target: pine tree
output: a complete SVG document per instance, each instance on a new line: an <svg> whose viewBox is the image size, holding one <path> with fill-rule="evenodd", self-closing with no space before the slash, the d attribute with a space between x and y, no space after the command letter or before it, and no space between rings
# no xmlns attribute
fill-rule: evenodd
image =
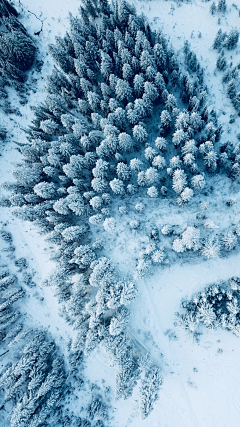
<svg viewBox="0 0 240 427"><path fill-rule="evenodd" d="M232 29L226 39L224 43L224 46L229 50L234 49L236 46L238 42L239 38L239 31L235 29Z"/></svg>
<svg viewBox="0 0 240 427"><path fill-rule="evenodd" d="M119 195L123 195L125 192L125 188L122 180L114 178L115 179L109 182L111 183L109 183L112 190L115 194Z"/></svg>
<svg viewBox="0 0 240 427"><path fill-rule="evenodd" d="M217 8L219 12L221 12L225 13L227 9L226 0L219 0L218 3L218 4Z"/></svg>

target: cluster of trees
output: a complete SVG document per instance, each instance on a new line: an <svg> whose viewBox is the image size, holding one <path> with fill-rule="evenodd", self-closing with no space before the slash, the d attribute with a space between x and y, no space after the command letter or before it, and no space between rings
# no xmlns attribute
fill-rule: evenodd
<svg viewBox="0 0 240 427"><path fill-rule="evenodd" d="M240 337L240 296L239 292L240 288L240 278L234 277L225 282L221 282L220 284L215 284L208 287L201 292L194 295L191 301L185 301L181 304L184 309L184 313L182 314L177 313L177 324L186 330L192 333L196 336L197 335L201 324L211 329L219 327L232 331L236 336Z"/></svg>
<svg viewBox="0 0 240 427"><path fill-rule="evenodd" d="M168 263L167 259L164 245L160 244L158 231L155 226L151 231L149 240L147 244L143 244L141 249L138 255L138 259L135 271L135 278L137 279L142 277L146 275L152 269L154 265L162 265Z"/></svg>
<svg viewBox="0 0 240 427"><path fill-rule="evenodd" d="M182 253L187 250L200 251L203 256L208 259L218 257L220 253L224 253L232 251L239 244L238 240L239 234L239 225L231 228L220 233L218 232L214 232L213 229L218 229L218 227L209 219L204 222L204 230L200 235L200 230L194 226L188 226L185 230L180 237L175 238L172 244L172 249L178 253Z"/></svg>
<svg viewBox="0 0 240 427"><path fill-rule="evenodd" d="M62 403L66 389L66 377L63 359L59 355L55 343L47 337L45 332L38 330L29 330L25 328L24 332L24 347L18 355L18 361L8 364L0 376L2 408L8 406L9 401L12 405L12 409L10 422L11 427L36 427L46 425L60 425L62 416Z"/></svg>
<svg viewBox="0 0 240 427"><path fill-rule="evenodd" d="M240 225L238 224L225 230L219 231L219 227L215 225L213 221L200 214L196 217L201 221L191 226L180 227L175 225L171 227L168 223L162 227L161 232L162 236L160 238L158 229L156 226L151 230L145 243L143 243L141 249L138 254L134 276L136 280L150 274L154 266L162 266L169 265L169 261L174 259L172 250L178 256L189 256L189 251L197 256L201 255L206 259L216 258L233 250L239 245Z"/></svg>
<svg viewBox="0 0 240 427"><path fill-rule="evenodd" d="M132 281L119 279L110 260L100 255L104 242L100 240L92 241L91 229L102 223L105 230L110 231L117 225L110 215L111 205L115 197L133 197L136 192L147 195L152 198L176 195L179 204L188 203L194 192L204 189L205 179L201 169L213 174L222 165L216 144L220 137L221 129L217 124L213 113L208 113L201 69L194 54L186 42L184 50L189 72L182 71L172 48L167 43L161 32L153 32L144 16L137 16L133 7L123 0L117 1L110 6L107 1L85 0L80 8L80 18L70 17L70 32L63 38L56 37L56 45L49 45L49 51L57 63L47 81L47 96L44 103L34 108L35 117L27 132L28 142L19 148L23 156L23 161L13 172L16 182L4 184L3 188L12 191L8 201L3 200L2 204L11 204L17 217L34 222L47 237L48 241L59 245L53 256L59 265L47 282L56 286L59 301L63 303L63 312L67 319L79 333L71 346L71 362L73 367L102 341L120 367L116 382L116 395L126 397L130 395L139 375L139 362L126 331L129 314L127 306L136 294L136 286ZM164 249L156 246L143 254L143 263L161 263L164 259ZM154 145L150 144L149 133L155 132ZM179 108L178 93L185 108ZM156 127L155 116L160 117L160 126ZM132 223L132 228L136 228L138 224Z"/></svg>
<svg viewBox="0 0 240 427"><path fill-rule="evenodd" d="M18 88L20 88L22 83L25 81L26 77L25 73L33 64L35 58L36 50L35 44L28 34L25 28L17 19L18 13L10 3L6 0L0 0L0 23L1 27L0 42L0 54L1 58L0 63L0 86L1 96L6 97L6 93L3 86L7 83L13 84Z"/></svg>
<svg viewBox="0 0 240 427"><path fill-rule="evenodd" d="M144 419L147 417L152 410L155 402L158 398L159 389L162 383L162 378L160 374L159 370L156 366L152 365L145 370L145 374L142 380L140 390L140 408L141 418Z"/></svg>
<svg viewBox="0 0 240 427"><path fill-rule="evenodd" d="M239 38L239 31L236 29L232 29L227 35L227 32L222 33L222 29L219 29L213 43L213 49L216 49L220 51L224 48L228 49L226 50L231 50L235 48L237 45Z"/></svg>
<svg viewBox="0 0 240 427"><path fill-rule="evenodd" d="M26 324L25 317L21 309L21 300L26 297L25 284L32 286L32 275L26 272L27 264L25 258L16 259L14 253L15 249L11 233L4 229L0 231L1 241L1 260L6 262L0 267L0 304L1 348L2 366L0 376L0 405L2 410L1 423L6 426L4 414L11 415L7 422L12 427L37 427L43 425L61 425L63 396L66 390L66 376L63 361L58 349L53 341L44 330L38 330L34 328L29 328ZM17 274L11 274L11 264L7 261L9 257L18 269ZM23 284L19 283L18 276L22 272Z"/></svg>
<svg viewBox="0 0 240 427"><path fill-rule="evenodd" d="M219 50L219 55L217 59L216 66L217 70L225 72L222 78L223 83L227 86L227 94L231 101L239 116L240 114L240 91L239 68L240 68L239 64L233 67L232 64L228 64L225 55L224 48L229 50L234 49L237 45L239 38L239 31L236 29L232 29L228 35L226 32L224 34L220 28L216 36L213 44L213 48Z"/></svg>
<svg viewBox="0 0 240 427"><path fill-rule="evenodd" d="M227 8L226 0L220 0L216 3L214 0L210 7L210 13L213 15L215 15L215 13L219 12L224 14L226 12Z"/></svg>

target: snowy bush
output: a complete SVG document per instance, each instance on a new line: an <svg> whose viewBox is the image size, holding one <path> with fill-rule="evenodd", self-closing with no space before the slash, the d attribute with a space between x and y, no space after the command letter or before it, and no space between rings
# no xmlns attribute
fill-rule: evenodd
<svg viewBox="0 0 240 427"><path fill-rule="evenodd" d="M148 188L147 193L151 198L155 198L158 197L158 191L156 187L155 186L151 186L153 187Z"/></svg>
<svg viewBox="0 0 240 427"><path fill-rule="evenodd" d="M201 251L202 255L208 259L213 258L217 258L219 255L220 250L220 246L218 241L216 238L212 237L209 237L204 244L202 249Z"/></svg>
<svg viewBox="0 0 240 427"><path fill-rule="evenodd" d="M183 253L185 251L185 247L182 240L183 239L177 238L173 241L172 247L175 252L179 253Z"/></svg>
<svg viewBox="0 0 240 427"><path fill-rule="evenodd" d="M232 250L236 247L237 243L237 238L233 233L231 230L224 233L221 239L221 241L225 250L227 251L231 251Z"/></svg>
<svg viewBox="0 0 240 427"><path fill-rule="evenodd" d="M116 226L116 222L114 218L106 218L103 223L103 228L104 226L105 231L110 232L115 230Z"/></svg>
<svg viewBox="0 0 240 427"><path fill-rule="evenodd" d="M183 244L186 248L187 249L195 251L199 250L200 246L200 231L193 227L190 226L186 228L182 235L182 242Z"/></svg>

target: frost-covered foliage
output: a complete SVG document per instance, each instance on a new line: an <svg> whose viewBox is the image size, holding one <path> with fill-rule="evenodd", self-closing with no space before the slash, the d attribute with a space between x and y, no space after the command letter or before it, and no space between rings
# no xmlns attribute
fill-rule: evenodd
<svg viewBox="0 0 240 427"><path fill-rule="evenodd" d="M201 246L200 241L200 231L194 227L189 226L186 229L182 234L181 238L176 238L173 242L173 250L180 253L185 251L186 249L196 251L198 251Z"/></svg>
<svg viewBox="0 0 240 427"><path fill-rule="evenodd" d="M31 330L32 331L25 331L25 345L19 355L19 361L10 363L0 377L0 383L4 388L5 393L1 391L1 398L3 406L10 402L13 406L10 421L11 427L26 426L37 427L44 422L50 426L52 422L61 423L61 415L62 397L64 393L66 378L65 370L62 357L58 353L55 343L51 340L49 340L44 332Z"/></svg>
<svg viewBox="0 0 240 427"><path fill-rule="evenodd" d="M159 369L155 366L151 366L146 370L145 375L141 382L140 393L140 407L141 419L145 419L153 409L153 406L158 397L158 393L162 382L162 378L160 374Z"/></svg>
<svg viewBox="0 0 240 427"><path fill-rule="evenodd" d="M63 404L65 391L67 386L64 362L59 350L52 338L44 329L37 329L34 324L28 325L22 309L21 300L27 300L26 290L33 286L32 277L29 272L27 263L24 257L16 259L14 252L12 234L2 228L0 235L3 242L1 260L5 257L6 261L5 267L0 266L0 296L1 300L0 311L1 335L1 356L7 355L5 359L3 357L0 379L1 390L0 397L1 407L5 409L1 417L1 422L11 427L28 426L52 425L52 423L62 425ZM14 262L16 274L10 274Z"/></svg>
<svg viewBox="0 0 240 427"><path fill-rule="evenodd" d="M150 273L150 270L152 270L154 265L163 265L169 262L166 259L165 247L158 243L158 231L155 227L151 233L150 238L147 243L143 244L140 252L135 271L135 278L137 279L145 276Z"/></svg>
<svg viewBox="0 0 240 427"><path fill-rule="evenodd" d="M211 329L219 327L232 331L235 335L240 336L240 286L240 278L234 277L225 282L211 285L202 291L194 295L191 301L184 301L182 305L185 314L177 313L177 324L186 330L197 335L201 324Z"/></svg>
<svg viewBox="0 0 240 427"><path fill-rule="evenodd" d="M1 0L0 5L0 22L2 29L0 40L0 49L1 55L0 74L1 78L0 82L1 92L4 96L4 84L11 83L18 87L25 81L26 77L25 73L33 64L35 58L36 48L35 44L28 34L27 31L17 18L18 14L12 5L6 0Z"/></svg>
<svg viewBox="0 0 240 427"><path fill-rule="evenodd" d="M125 308L136 296L136 284L131 280L122 278L117 274L111 261L101 254L104 244L94 240L95 232L118 233L117 219L113 217L112 204L117 200L119 211L122 215L128 198L134 199L137 192L139 196L149 196L149 203L154 204L162 197L174 197L180 205L190 202L195 190L202 191L207 181L202 169L211 174L219 170L218 149L215 145L222 130L209 120L203 84L203 71L199 65L195 54L185 47L185 53L191 75L183 71L172 49L163 36L162 31L154 32L145 17L137 15L133 6L122 0L111 2L85 0L80 8L80 17L70 16L70 31L62 39L57 36L55 45L51 44L48 49L56 64L46 83L47 96L44 103L34 108L35 117L27 132L29 142L19 148L23 155L23 162L15 168L13 174L16 182L8 186L14 193L8 198L17 217L35 223L48 240L57 246L52 258L59 264L48 280L48 284L56 287L56 294L62 305L62 312L68 322L78 333L71 346L72 364L76 366L80 357L87 355L101 342L107 347L119 369L116 381L116 392L118 396L129 397L139 375L138 359L133 353L134 343L129 339L126 327L129 311ZM143 250L136 268L136 278L141 277L154 265L167 263L164 245L158 244L155 232L150 243ZM199 232L190 226L181 239L184 250L197 250L199 246ZM140 224L134 220L129 222L130 227L136 234ZM134 202L137 211L142 211L142 206ZM159 127L152 126L157 117Z"/></svg>

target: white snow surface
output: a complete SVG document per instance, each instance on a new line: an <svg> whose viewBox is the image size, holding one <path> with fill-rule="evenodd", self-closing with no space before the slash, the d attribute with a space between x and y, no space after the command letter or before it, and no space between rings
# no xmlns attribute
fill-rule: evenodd
<svg viewBox="0 0 240 427"><path fill-rule="evenodd" d="M175 313L179 310L182 299L191 298L192 294L219 280L226 280L235 275L240 277L240 252L238 248L225 257L207 261L202 258L194 258L185 254L177 263L162 267L155 267L151 275L138 281L139 293L131 308L132 315L129 331L138 346L142 348L162 370L164 381L153 411L146 420L141 421L137 401L138 387L135 388L133 396L126 401L113 399L112 426L153 427L238 427L240 419L240 373L239 366L240 340L230 332L221 330L211 331L202 328L199 344L191 336L174 327ZM154 0L134 2L139 12L144 12L155 27L161 26L165 34L170 37L173 47L177 51L182 47L185 39L189 39L192 50L196 52L199 62L205 69L205 77L210 93L209 105L217 110L218 118L224 125L225 136L236 144L240 122L238 117L228 133L229 114L234 113L221 81L221 72L214 73L217 54L211 47L218 28L229 31L240 24L238 13L228 0L228 11L225 17L221 16L221 26L217 22L219 15L211 16L209 12L210 2L195 0L190 3L182 3L178 6L176 2ZM107 244L106 255L112 258L121 273L132 276L141 241L145 239L148 228L152 222L160 229L166 224L192 225L199 210L199 202L205 202L209 205L205 215L218 226L226 228L240 219L240 199L238 186L223 176L212 178L214 189L212 195L195 197L186 210L166 201L140 200L147 205L143 213L137 215L129 201L128 214L118 218L117 232L105 233ZM0 157L0 182L10 179L14 163L22 159L15 149L14 141L23 142L25 137L23 130L30 124L32 113L29 107L44 99L44 81L52 66L52 61L47 52L47 44L54 41L55 35L63 35L68 27L68 11L75 15L80 4L79 0L13 0L13 4L22 12L22 21L29 32L35 38L44 62L41 74L30 71L29 80L30 87L27 105L21 106L14 90L9 90L12 104L20 109L22 116L12 114L10 118L0 114L4 126L11 130ZM49 260L50 252L43 238L38 235L33 225L28 223L24 224L10 215L8 210L2 207L0 219L12 233L17 251L16 257L25 256L36 273L34 279L37 285L24 302L30 321L48 328L64 352L68 338L73 335L71 329L59 314L54 290L42 286L42 282L55 265ZM108 367L108 357L100 346L88 357L86 375L91 381L100 383L102 379L114 388L115 367ZM140 231L131 231L127 223L136 218L141 222ZM238 48L228 54L228 59L237 64L240 52ZM233 196L237 202L230 209L224 202ZM38 37L33 34L41 29L41 23L35 15L43 21L43 30ZM45 298L42 303L33 295L36 291ZM203 37L198 37L199 31Z"/></svg>

